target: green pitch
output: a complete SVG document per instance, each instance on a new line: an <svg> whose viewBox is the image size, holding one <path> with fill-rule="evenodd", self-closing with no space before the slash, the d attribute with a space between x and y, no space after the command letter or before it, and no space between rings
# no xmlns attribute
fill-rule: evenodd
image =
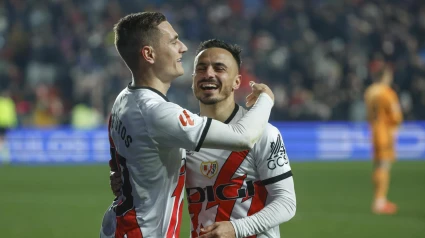
<svg viewBox="0 0 425 238"><path fill-rule="evenodd" d="M305 238L332 238L336 237L355 238L363 237L382 238L402 238L425 237L425 162L403 161L396 164L393 170L393 178L389 197L400 206L400 212L394 216L379 216L370 214L370 206L372 189L371 182L371 164L367 162L340 162L292 163L297 196L297 214L290 222L280 225L282 237ZM98 166L36 167L0 166L0 237L97 237L103 213L112 200L112 195L109 190L108 170L107 166ZM181 237L189 237L189 217L185 209Z"/></svg>

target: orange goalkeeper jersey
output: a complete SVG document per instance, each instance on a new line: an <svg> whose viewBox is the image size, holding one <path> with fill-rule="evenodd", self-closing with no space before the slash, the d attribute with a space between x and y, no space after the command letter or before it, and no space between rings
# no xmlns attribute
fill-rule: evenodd
<svg viewBox="0 0 425 238"><path fill-rule="evenodd" d="M394 90L387 85L383 84L375 83L368 87L365 93L365 101L367 109L367 118L371 128L373 145L375 153L375 157L394 157L394 135L398 126L402 121L402 115L398 98Z"/></svg>

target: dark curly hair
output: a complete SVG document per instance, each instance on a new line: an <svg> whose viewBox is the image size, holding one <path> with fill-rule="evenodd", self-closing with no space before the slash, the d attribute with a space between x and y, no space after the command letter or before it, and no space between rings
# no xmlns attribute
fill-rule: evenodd
<svg viewBox="0 0 425 238"><path fill-rule="evenodd" d="M241 66L241 59L240 54L242 50L240 46L236 44L230 44L218 39L212 39L201 42L196 52L196 56L197 55L202 51L206 49L213 48L221 48L226 50L231 53L233 57L236 60L238 67L239 70Z"/></svg>

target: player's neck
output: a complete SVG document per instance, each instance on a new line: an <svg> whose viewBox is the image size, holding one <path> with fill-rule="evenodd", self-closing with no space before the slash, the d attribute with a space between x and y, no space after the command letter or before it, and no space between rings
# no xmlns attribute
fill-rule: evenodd
<svg viewBox="0 0 425 238"><path fill-rule="evenodd" d="M388 87L390 87L390 83L389 83L385 81L379 81L374 84L376 85Z"/></svg>
<svg viewBox="0 0 425 238"><path fill-rule="evenodd" d="M207 105L200 102L200 115L209 117L219 121L224 122L229 118L233 111L236 105L233 97L229 97L228 100L224 100L218 103L210 105Z"/></svg>
<svg viewBox="0 0 425 238"><path fill-rule="evenodd" d="M155 74L148 70L144 71L133 72L133 75L132 82L131 86L140 87L148 87L153 88L157 90L163 94L166 95L170 87L170 83L165 83L158 78Z"/></svg>

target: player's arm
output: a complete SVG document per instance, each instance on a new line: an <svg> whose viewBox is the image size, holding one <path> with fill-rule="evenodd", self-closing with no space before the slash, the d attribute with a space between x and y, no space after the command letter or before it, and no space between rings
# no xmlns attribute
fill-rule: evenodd
<svg viewBox="0 0 425 238"><path fill-rule="evenodd" d="M386 99L388 102L388 118L391 125L397 126L402 122L403 118L403 117L399 101L397 96L395 92L391 92L391 93L387 95Z"/></svg>
<svg viewBox="0 0 425 238"><path fill-rule="evenodd" d="M231 222L235 230L236 237L246 237L264 232L289 220L295 215L296 209L296 198L295 194L294 183L291 171L283 174L276 179L283 179L276 182L272 181L272 183L266 185L266 187L270 201L262 210L250 216L232 221Z"/></svg>
<svg viewBox="0 0 425 238"><path fill-rule="evenodd" d="M235 229L236 237L245 237L261 233L269 229L289 220L295 215L296 209L296 198L291 168L288 159L282 137L278 129L269 125L264 132L263 136L254 148L254 154L258 173L268 193L267 197L268 201L267 205L260 211L250 216L243 218L231 221Z"/></svg>
<svg viewBox="0 0 425 238"><path fill-rule="evenodd" d="M264 93L259 96L257 103L239 120L233 124L225 124L216 120L212 120L210 128L201 147L209 148L224 149L236 151L251 149L260 137L268 121L273 103L272 99L266 94Z"/></svg>
<svg viewBox="0 0 425 238"><path fill-rule="evenodd" d="M112 115L110 115L108 121L108 136L110 148L110 159L108 164L110 168L110 177L109 175L110 181L110 187L112 191L116 198L114 199L117 199L121 194L122 181L121 177L121 173L118 166L118 162L116 156L116 149L112 138L110 132L112 119Z"/></svg>
<svg viewBox="0 0 425 238"><path fill-rule="evenodd" d="M149 133L154 140L159 144L174 147L180 147L185 149L198 151L201 147L212 148L227 149L237 151L251 149L262 133L268 121L273 104L274 96L270 89L265 84L256 84L252 86L253 92L248 98L248 104L256 102L249 112L235 124L225 124L219 121L209 118L201 117L186 110L173 103L163 103L153 110L147 119Z"/></svg>
<svg viewBox="0 0 425 238"><path fill-rule="evenodd" d="M121 173L116 156L116 151L114 143L110 134L111 122L112 117L110 114L108 125L108 133L110 148L110 154L111 158L108 163L110 168L110 186L113 193L117 198L121 193L122 182Z"/></svg>

